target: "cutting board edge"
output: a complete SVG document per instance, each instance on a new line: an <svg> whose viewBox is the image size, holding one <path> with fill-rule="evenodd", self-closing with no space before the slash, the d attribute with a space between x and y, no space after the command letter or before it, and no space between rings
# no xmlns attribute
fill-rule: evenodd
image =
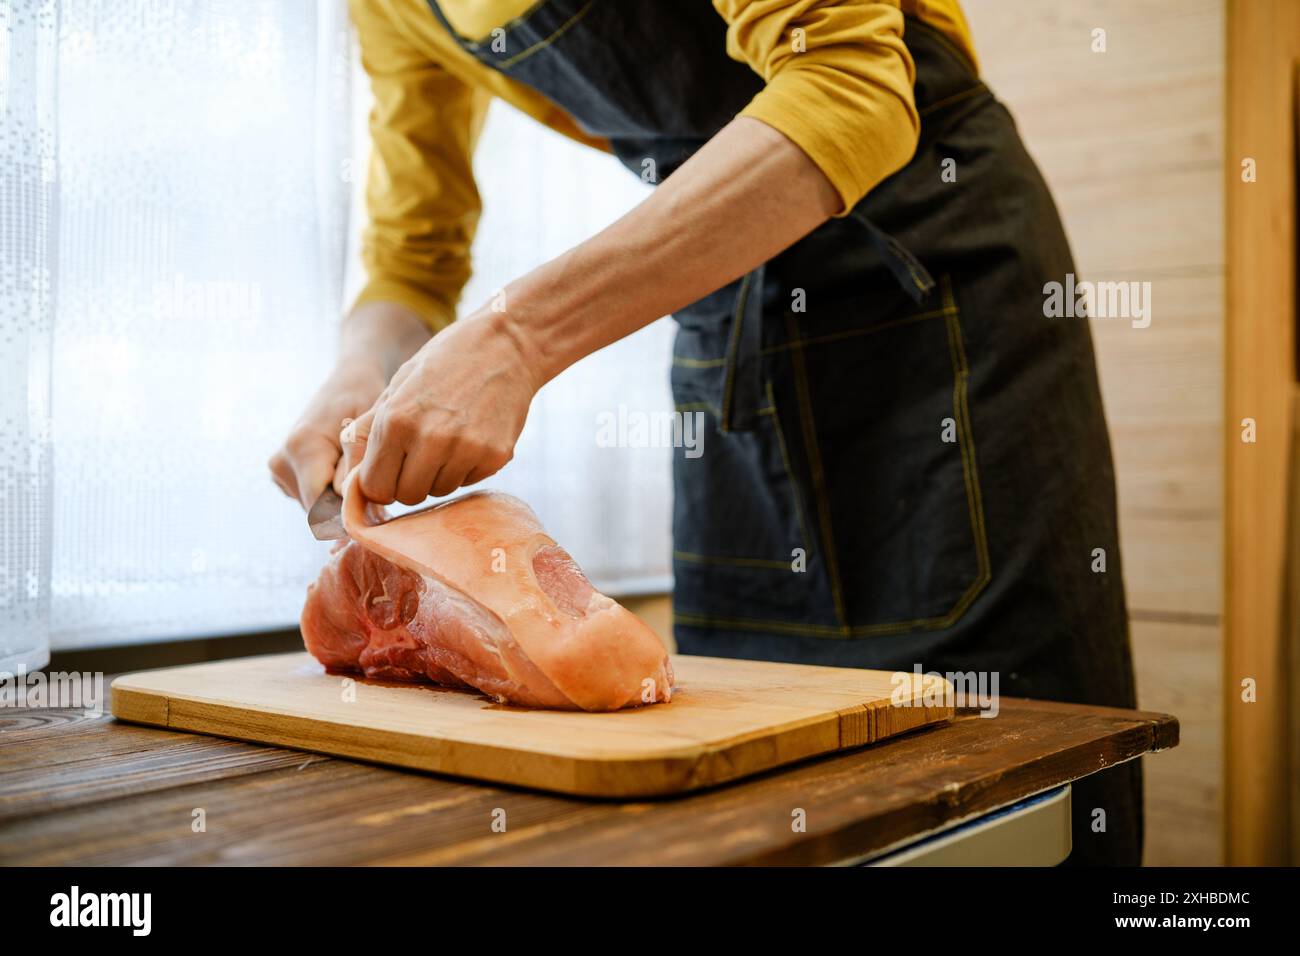
<svg viewBox="0 0 1300 956"><path fill-rule="evenodd" d="M876 715L887 712L904 713L934 710L943 711L938 716L921 722L930 723L953 717L952 705L937 707L932 703L894 704L889 698L877 697L859 701L815 714L793 717L757 730L743 732L702 745L688 741L638 753L638 759L668 759L686 756L695 749L706 752L743 743L751 738L768 736L773 729L783 732L800 728L809 722L818 722L836 718L839 722L840 750L865 745L901 731L887 729ZM237 707L224 698L192 692L180 693L159 684L171 674L182 672L194 673L209 669L218 671L236 667L252 667L274 662L288 665L309 664L326 676L324 669L306 651L293 651L156 668L118 675L110 686L110 710L119 694L131 693L136 713L152 711L156 705L151 705L145 698L164 698L190 701L213 706ZM727 665L766 665L770 662L686 655L696 660ZM788 669L812 669L842 673L847 669L784 663L776 666ZM267 705L262 712L285 717L301 717L295 710ZM166 726L165 718L126 717L114 711L115 715L138 722ZM429 685L412 684L401 689L447 690ZM887 722L890 727L910 727L918 722L909 720L900 725L894 721ZM672 707L672 702L631 710L646 711L663 706ZM947 693L945 700L952 700L952 685L943 680ZM910 700L916 701L924 695L924 688L918 688ZM311 718L323 723L336 724L326 718ZM369 726L371 730L382 732L385 728ZM581 710L563 713L582 714ZM459 688L452 693L464 693Z"/></svg>
<svg viewBox="0 0 1300 956"><path fill-rule="evenodd" d="M182 697L173 697L121 688L112 693L111 712L119 720L183 732L195 733L478 781L501 786L517 786L576 796L600 798L646 798L672 796L722 784L800 759L833 752L834 748L760 766L737 767L736 752L751 742L747 739L714 748L686 747L667 758L662 756L624 757L615 761L474 744L467 761L452 742L452 760L425 751L430 739L390 730L368 729L364 744L330 732L344 729L346 725L290 715L276 715L285 727L277 732L265 719L267 712ZM508 775L480 768L479 763L489 763L495 754L509 762L513 772ZM707 775L700 768L714 761L738 768L731 773ZM618 776L610 776L611 764L617 764ZM396 746L403 739L413 747ZM441 751L447 742L437 741Z"/></svg>
<svg viewBox="0 0 1300 956"><path fill-rule="evenodd" d="M774 733L788 735L835 722L837 745L815 750L815 754L864 746L909 730L951 720L955 713L952 705L915 704L901 707L881 698L822 713L793 718L704 743L680 741L655 750L645 750L632 755L612 753L605 757L559 753L560 758L578 762L638 762L692 759L728 751L770 738ZM283 708L265 707L258 709L245 708L220 699L196 694L183 694L131 683L133 678L152 676L183 667L128 673L115 678L110 687L110 710L114 716L127 721L203 733L203 728L179 726L172 718L173 702L232 713L267 715L275 719L305 721L318 726L359 728L371 733L397 735L415 742L436 739L364 724L348 724L319 717L305 716ZM555 750L539 751L520 745L511 751L538 755L555 754ZM880 714L905 715L910 719L889 721L887 728L879 718ZM461 740L452 743L486 747L493 745Z"/></svg>
<svg viewBox="0 0 1300 956"><path fill-rule="evenodd" d="M481 781L495 785L528 787L567 795L611 799L671 797L723 785L761 773L862 746L817 743L822 724L840 722L837 714L783 728L780 753L773 752L762 735L745 734L712 746L683 747L669 756L624 757L616 761L576 756L562 756L476 744L471 747L451 745L449 755L416 756L430 739L395 731L372 729L363 744L331 731L345 730L346 725L291 715L276 715L285 726L280 732L267 725L267 712L184 697L174 697L113 687L110 710L117 719L183 732L201 733L236 740ZM892 730L887 737L947 722L952 714L918 708L916 722ZM496 754L508 761L514 771L508 776L481 768ZM416 747L397 746L403 739Z"/></svg>
<svg viewBox="0 0 1300 956"><path fill-rule="evenodd" d="M289 709L267 705L256 709L241 706L223 699L194 693L180 693L146 685L132 684L131 678L155 675L172 668L119 675L110 686L110 710L114 716L127 721L196 732L204 732L190 727L181 727L176 721L186 706L211 709L218 712L264 715L278 719L290 719L330 727L354 727L375 734L392 734L419 741L441 739L402 732L364 723L346 723L322 717L304 715ZM630 755L625 752L611 752L606 755L595 755L596 762L615 760L647 761L690 758L762 739L773 729L782 732L797 731L805 727L834 720L839 715L827 712L822 714L802 716L766 726L760 730L746 731L705 743L683 740L652 750L643 750ZM510 750L524 753L555 754L555 750L538 750L521 743ZM451 741L456 744L489 747L493 745L460 739ZM587 760L586 755L559 753L563 758L578 761ZM565 714L584 715L583 711L560 711Z"/></svg>
<svg viewBox="0 0 1300 956"><path fill-rule="evenodd" d="M618 799L674 796L709 788L951 720L952 706L898 708L882 698L703 743L678 743L655 751L609 757L501 747L492 744L434 738L387 728L367 727L266 708L253 708L192 694L180 694L149 686L149 679L184 666L121 675L110 688L110 711L121 720L179 731L192 732L505 785L528 787L577 796ZM263 659L299 657L299 651L281 655L265 655ZM880 715L892 711L895 716L885 722ZM147 686L131 686L139 678Z"/></svg>

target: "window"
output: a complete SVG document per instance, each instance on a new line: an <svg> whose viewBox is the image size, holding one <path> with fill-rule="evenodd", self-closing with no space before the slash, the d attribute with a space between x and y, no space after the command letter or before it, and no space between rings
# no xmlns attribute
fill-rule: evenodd
<svg viewBox="0 0 1300 956"><path fill-rule="evenodd" d="M332 361L338 318L354 278L360 169L364 168L364 78L356 64L342 1L288 5L266 0L227 7L201 3L19 0L0 6L0 410L0 588L0 670L40 666L46 650L258 630L291 625L328 548L311 540L301 512L272 485L265 463ZM512 464L492 483L527 500L603 589L666 588L669 571L669 458L665 449L604 449L596 443L597 414L619 408L672 409L667 384L670 327L665 320L583 362L542 391ZM577 146L496 103L477 159L486 207L476 246L477 271L463 302L472 308L505 282L594 232L639 200L647 189L611 157Z"/></svg>

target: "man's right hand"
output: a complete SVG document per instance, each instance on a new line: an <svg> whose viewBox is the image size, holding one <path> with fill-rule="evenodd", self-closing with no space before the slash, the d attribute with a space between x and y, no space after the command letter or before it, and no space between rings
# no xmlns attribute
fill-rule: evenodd
<svg viewBox="0 0 1300 956"><path fill-rule="evenodd" d="M304 510L309 509L330 482L341 495L345 472L339 432L347 421L358 418L373 407L395 370L431 336L425 323L409 309L392 303L375 302L360 307L344 321L338 362L268 464L276 484L288 496L299 501Z"/></svg>

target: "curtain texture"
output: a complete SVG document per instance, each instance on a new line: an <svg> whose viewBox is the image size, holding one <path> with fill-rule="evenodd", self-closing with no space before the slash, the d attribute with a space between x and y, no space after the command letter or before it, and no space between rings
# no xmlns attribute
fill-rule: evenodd
<svg viewBox="0 0 1300 956"><path fill-rule="evenodd" d="M228 5L186 0L0 0L0 536L0 671L40 666L48 650L263 630L291 625L328 549L310 539L301 511L274 488L264 464L333 360L339 318L354 278L367 94L341 0L250 0ZM671 412L667 381L670 329L663 321L576 366L539 396L513 463L491 483L525 498L602 587L621 592L668 587L670 460L664 448L601 448L596 417L619 407ZM486 207L475 250L477 272L464 301L472 308L511 278L591 234L640 199L646 188L608 157L576 146L498 106L493 112L477 160Z"/></svg>
<svg viewBox="0 0 1300 956"><path fill-rule="evenodd" d="M56 232L54 116L58 18L54 0L16 5L0 1L0 425L0 612L0 674L38 669L47 662L50 619L52 499L49 378L53 313L52 265Z"/></svg>

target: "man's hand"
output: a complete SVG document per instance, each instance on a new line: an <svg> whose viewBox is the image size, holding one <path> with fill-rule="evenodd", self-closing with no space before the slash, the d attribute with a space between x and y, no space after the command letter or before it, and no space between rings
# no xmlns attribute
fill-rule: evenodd
<svg viewBox="0 0 1300 956"><path fill-rule="evenodd" d="M526 350L503 315L486 310L456 322L436 336L400 368L371 411L358 417L346 438L350 457L362 453L360 487L367 499L382 505L397 501L410 505L422 503L429 495L442 496L491 476L509 462L539 383Z"/></svg>
<svg viewBox="0 0 1300 956"><path fill-rule="evenodd" d="M307 510L331 481L340 490L343 466L339 434L347 421L357 418L369 409L386 386L386 378L379 363L346 358L330 375L310 401L305 412L292 429L281 448L271 457L269 464L274 480L285 494L298 500Z"/></svg>
<svg viewBox="0 0 1300 956"><path fill-rule="evenodd" d="M284 493L308 509L331 481L340 494L346 471L338 434L345 424L369 411L385 388L395 369L429 339L428 327L410 309L391 303L373 303L361 306L345 320L341 338L339 360L277 452L268 461L273 478Z"/></svg>

